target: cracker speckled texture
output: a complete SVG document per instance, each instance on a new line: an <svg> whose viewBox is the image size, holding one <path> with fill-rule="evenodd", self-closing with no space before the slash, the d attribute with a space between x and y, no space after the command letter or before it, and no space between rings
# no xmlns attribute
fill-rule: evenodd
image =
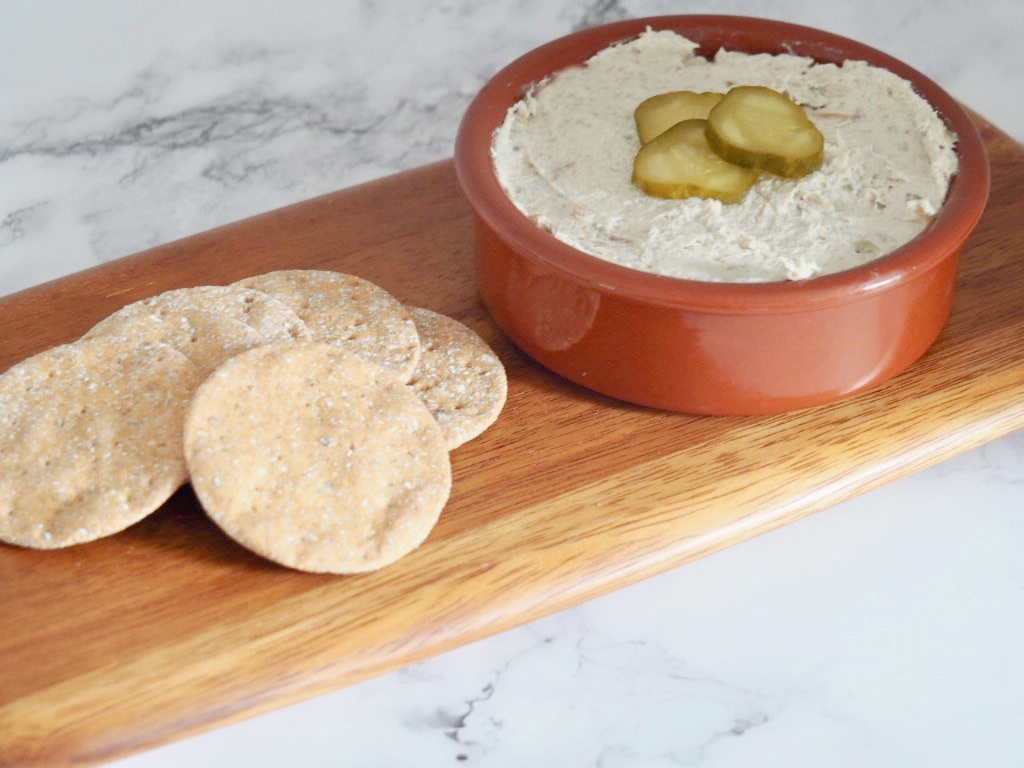
<svg viewBox="0 0 1024 768"><path fill-rule="evenodd" d="M267 343L289 340L303 341L311 339L310 332L294 311L280 301L259 291L238 286L202 285L169 290L124 306L94 326L86 335L91 336L106 333L105 329L124 322L139 314L149 314L163 318L174 317L195 310L216 312L247 324L260 334Z"/></svg>
<svg viewBox="0 0 1024 768"><path fill-rule="evenodd" d="M221 312L186 308L163 314L154 313L140 303L130 305L134 310L118 312L97 324L83 338L94 338L98 336L119 336L140 341L160 342L170 345L187 356L203 375L207 375L232 356L247 349L267 343L265 336L248 324Z"/></svg>
<svg viewBox="0 0 1024 768"><path fill-rule="evenodd" d="M230 536L249 549L282 565L312 572L355 573L376 570L408 554L424 541L440 515L451 489L451 470L447 450L437 423L409 387L391 373L333 345L315 342L301 345L274 344L247 351L226 362L199 387L185 424L185 454L195 492L208 515Z"/></svg>
<svg viewBox="0 0 1024 768"><path fill-rule="evenodd" d="M407 381L416 367L420 353L416 328L405 307L386 290L367 280L348 274L323 270L280 270L243 279L233 284L266 293L286 304L307 324L314 340L336 345L386 369Z"/></svg>
<svg viewBox="0 0 1024 768"><path fill-rule="evenodd" d="M201 375L185 355L164 344L143 344L110 336L55 347L25 360L0 375L0 540L27 547L49 549L87 542L122 530L156 510L187 478L181 443L184 413Z"/></svg>
<svg viewBox="0 0 1024 768"><path fill-rule="evenodd" d="M420 338L421 352L419 364L409 383L439 423L450 451L484 432L498 417L507 399L507 376L502 363L482 338L466 325L448 316L422 308L409 308Z"/></svg>
<svg viewBox="0 0 1024 768"><path fill-rule="evenodd" d="M117 533L157 509L188 480L206 512L231 537L254 552L287 567L322 573L362 573L390 565L424 542L448 500L453 480L448 452L480 434L497 419L507 397L507 378L500 360L474 330L443 314L403 305L382 287L353 275L322 270L283 270L250 277L231 285L204 285L169 290L124 306L96 324L78 341L29 357L0 376L0 542L42 549L65 547Z"/></svg>

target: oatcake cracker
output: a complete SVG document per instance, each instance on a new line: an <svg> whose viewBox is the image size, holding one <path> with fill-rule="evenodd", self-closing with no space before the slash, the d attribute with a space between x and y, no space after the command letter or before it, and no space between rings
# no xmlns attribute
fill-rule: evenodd
<svg viewBox="0 0 1024 768"><path fill-rule="evenodd" d="M0 540L27 547L51 549L89 541L123 530L155 510L187 479L181 444L182 426L187 403L201 376L185 355L164 344L140 344L124 339L112 337L86 340L56 347L24 360L0 375Z"/></svg>
<svg viewBox="0 0 1024 768"><path fill-rule="evenodd" d="M93 327L83 338L94 338L98 336L119 336L140 341L160 342L170 345L187 356L204 377L229 358L247 349L267 343L265 337L253 327L224 313L206 310L185 308L163 314L155 313L141 303L130 304L131 310L116 313Z"/></svg>
<svg viewBox="0 0 1024 768"><path fill-rule="evenodd" d="M303 321L288 307L276 299L258 291L237 286L204 285L169 290L127 305L98 323L85 336L90 336L105 333L105 327L112 327L140 314L151 314L161 318L171 317L198 310L220 313L249 325L261 335L267 343L290 340L310 340L310 334Z"/></svg>
<svg viewBox="0 0 1024 768"><path fill-rule="evenodd" d="M419 358L419 345L415 327L405 307L386 290L369 281L352 275L322 270L280 270L240 280L234 284L262 291L278 299L290 307L305 321L316 341L334 344L391 371L405 381L411 376Z"/></svg>
<svg viewBox="0 0 1024 768"><path fill-rule="evenodd" d="M394 375L332 345L317 342L302 345L274 344L243 352L220 367L198 388L187 417L184 431L185 453L194 489L205 511L226 533L247 548L282 565L311 572L352 573L371 571L394 562L422 543L437 520L452 487L449 457L438 425L412 391Z"/></svg>
<svg viewBox="0 0 1024 768"><path fill-rule="evenodd" d="M438 422L450 450L479 435L496 420L505 403L507 395L507 377L502 363L483 339L471 329L453 318L422 308L410 308L410 313L417 327L421 345L420 361L409 384Z"/></svg>

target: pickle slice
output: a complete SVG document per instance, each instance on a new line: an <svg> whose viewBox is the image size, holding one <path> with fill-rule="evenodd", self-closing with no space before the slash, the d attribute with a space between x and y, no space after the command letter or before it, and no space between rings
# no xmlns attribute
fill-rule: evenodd
<svg viewBox="0 0 1024 768"><path fill-rule="evenodd" d="M634 117L640 142L645 144L678 122L689 119L706 119L711 109L723 98L723 94L714 92L675 91L655 95L646 99L638 105L634 112Z"/></svg>
<svg viewBox="0 0 1024 768"><path fill-rule="evenodd" d="M735 203L740 201L756 180L758 172L726 162L711 149L705 137L707 120L691 119L677 123L641 147L634 159L632 182L647 194L664 198L677 199L690 197L713 198L726 203Z"/></svg>
<svg viewBox="0 0 1024 768"><path fill-rule="evenodd" d="M707 121L707 140L713 150L727 161L749 168L766 171L783 177L798 178L818 169L822 165L824 140L822 135L800 106L778 91L760 86L738 86L731 89L711 111Z"/></svg>

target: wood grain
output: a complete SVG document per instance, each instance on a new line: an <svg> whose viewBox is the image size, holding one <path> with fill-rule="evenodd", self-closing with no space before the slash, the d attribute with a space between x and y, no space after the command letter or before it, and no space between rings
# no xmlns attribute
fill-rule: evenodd
<svg viewBox="0 0 1024 768"><path fill-rule="evenodd" d="M510 376L509 401L497 425L453 453L455 487L447 509L426 544L396 565L374 574L339 578L291 572L263 561L232 544L206 519L186 487L156 514L118 536L65 550L38 552L0 545L0 766L90 766L378 675L629 584L801 517L1024 426L1024 237L1019 222L1024 201L1024 147L979 119L994 165L991 205L965 255L951 324L924 359L888 385L833 406L766 418L689 417L628 406L576 388L524 359L494 328L475 297L471 223L448 161L256 217L0 299L0 369L43 348L73 339L127 301L185 285L228 282L243 276L286 267L336 268L377 281L404 301L453 315L477 329L503 358Z"/></svg>

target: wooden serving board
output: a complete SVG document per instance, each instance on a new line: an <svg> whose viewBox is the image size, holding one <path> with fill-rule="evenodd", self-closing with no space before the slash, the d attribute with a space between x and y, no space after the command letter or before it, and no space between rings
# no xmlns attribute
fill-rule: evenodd
<svg viewBox="0 0 1024 768"><path fill-rule="evenodd" d="M472 225L448 161L313 200L180 241L0 299L0 370L45 347L75 339L99 319L127 302L178 286L228 282L253 273L292 267L337 269L375 280L404 301L448 313L478 329L507 365L511 388L506 409L489 432L453 452L454 490L441 520L425 544L400 562L374 574L345 577L312 575L279 568L240 549L208 522L187 487L150 518L117 536L69 549L43 552L0 546L0 766L95 764L354 683L600 595L796 519L1024 426L1024 147L979 119L991 155L994 179L990 207L964 256L958 296L950 326L923 360L882 388L832 406L770 418L693 417L628 406L573 386L525 359L496 330L477 301L472 263Z"/></svg>

